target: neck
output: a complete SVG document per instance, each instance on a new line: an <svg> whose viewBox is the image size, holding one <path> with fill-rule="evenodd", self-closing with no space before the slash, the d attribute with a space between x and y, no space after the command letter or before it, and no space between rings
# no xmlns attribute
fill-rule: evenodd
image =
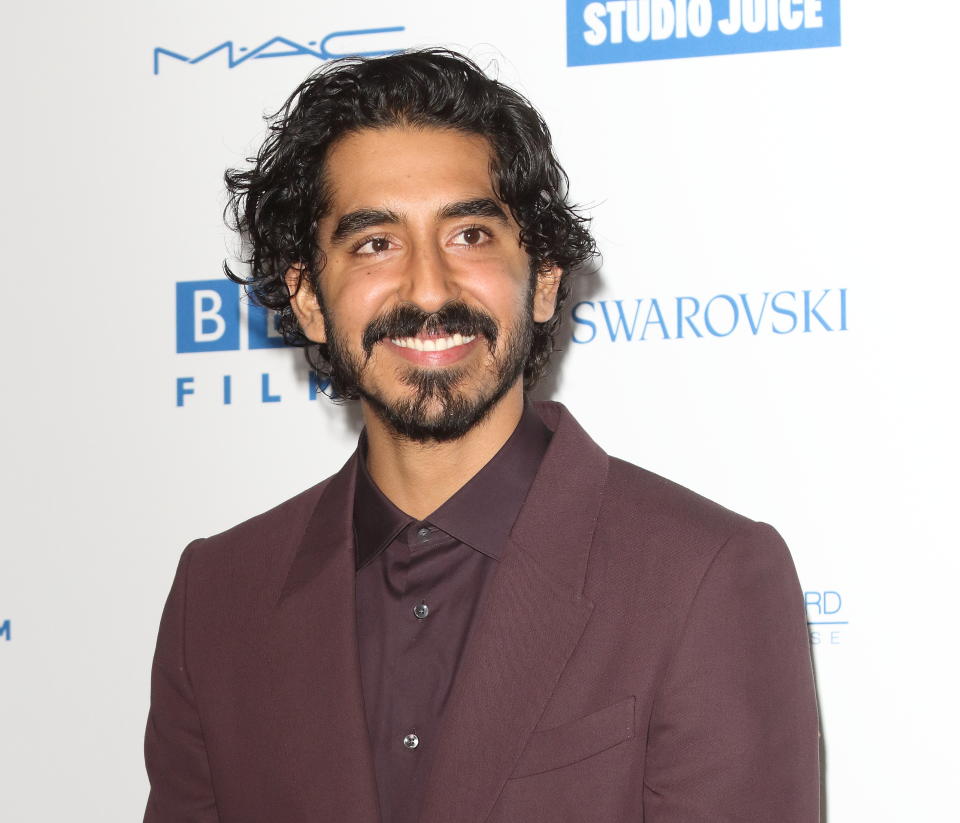
<svg viewBox="0 0 960 823"><path fill-rule="evenodd" d="M398 438L364 402L362 407L368 442L367 467L371 477L383 493L402 511L419 520L426 518L470 480L500 449L516 428L523 410L523 385L519 380L480 422L459 439L442 443L432 442L420 443Z"/></svg>

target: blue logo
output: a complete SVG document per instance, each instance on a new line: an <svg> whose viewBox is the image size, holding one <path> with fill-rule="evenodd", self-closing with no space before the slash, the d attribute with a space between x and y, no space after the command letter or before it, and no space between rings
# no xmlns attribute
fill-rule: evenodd
<svg viewBox="0 0 960 823"><path fill-rule="evenodd" d="M813 590L804 592L804 600L807 613L807 619L812 645L840 645L843 629L850 624L843 613L843 599L839 591L829 590Z"/></svg>
<svg viewBox="0 0 960 823"><path fill-rule="evenodd" d="M185 281L176 283L176 341L178 353L232 351L241 349L241 286L228 280ZM277 348L286 345L275 328L274 312L250 302L246 302L247 322L247 347L253 349Z"/></svg>
<svg viewBox="0 0 960 823"><path fill-rule="evenodd" d="M176 350L180 354L258 350L283 348L287 345L276 328L276 313L242 298L242 288L236 283L222 279L176 282ZM235 386L233 374L224 374L218 379L210 381L209 376L201 386L193 376L176 377L176 405L181 408L188 403L188 398L199 393L214 398L225 407L233 404L235 389L244 397L257 396L261 403L280 403L285 397L275 386L270 373L264 372L259 375L255 388L248 385ZM330 394L330 381L311 371L308 375L306 398L314 402L320 394Z"/></svg>
<svg viewBox="0 0 960 823"><path fill-rule="evenodd" d="M391 26L363 29L335 31L328 34L319 40L311 40L301 43L286 37L276 36L252 48L245 46L236 46L232 40L225 41L205 50L198 55L192 56L162 47L155 47L153 54L153 71L154 75L160 74L161 57L192 65L196 65L217 55L225 57L227 69L232 69L250 60L304 56L322 60L356 56L379 56L395 53L399 48L387 48L380 36L406 30L404 26Z"/></svg>
<svg viewBox="0 0 960 823"><path fill-rule="evenodd" d="M692 57L727 54L840 46L841 41L840 0L609 0L602 2L567 0L567 65L572 66Z"/></svg>
<svg viewBox="0 0 960 823"><path fill-rule="evenodd" d="M11 634L11 622L8 618L0 624L0 639L3 639L8 642L12 639Z"/></svg>
<svg viewBox="0 0 960 823"><path fill-rule="evenodd" d="M723 338L735 334L756 336L819 332L848 331L847 288L822 288L796 291L783 290L775 292L718 294L708 297L687 295L670 298L642 298L581 301L571 308L573 343L584 344L600 341L613 343L638 341Z"/></svg>

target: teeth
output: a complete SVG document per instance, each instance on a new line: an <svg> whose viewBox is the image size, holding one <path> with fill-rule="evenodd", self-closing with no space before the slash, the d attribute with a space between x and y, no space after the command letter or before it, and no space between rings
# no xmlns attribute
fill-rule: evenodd
<svg viewBox="0 0 960 823"><path fill-rule="evenodd" d="M451 336L436 338L419 338L415 337L391 338L391 342L398 347L413 349L419 351L444 351L450 348L468 344L475 339L476 335L462 335L457 333Z"/></svg>

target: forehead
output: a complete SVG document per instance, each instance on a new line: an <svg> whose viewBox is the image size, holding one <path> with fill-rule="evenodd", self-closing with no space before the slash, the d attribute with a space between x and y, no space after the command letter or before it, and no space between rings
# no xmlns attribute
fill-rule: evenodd
<svg viewBox="0 0 960 823"><path fill-rule="evenodd" d="M363 207L386 207L406 212L421 206L433 209L442 204L477 197L494 197L490 173L490 147L485 137L448 129L397 126L383 129L366 129L345 136L332 147L327 158L325 173L331 192L330 217Z"/></svg>

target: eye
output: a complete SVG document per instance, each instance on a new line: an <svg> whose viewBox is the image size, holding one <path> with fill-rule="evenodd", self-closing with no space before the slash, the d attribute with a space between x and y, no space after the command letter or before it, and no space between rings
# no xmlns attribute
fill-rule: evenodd
<svg viewBox="0 0 960 823"><path fill-rule="evenodd" d="M363 239L353 246L352 252L356 254L376 255L390 250L391 246L391 242L389 238L385 236L377 236Z"/></svg>
<svg viewBox="0 0 960 823"><path fill-rule="evenodd" d="M491 237L490 233L486 230L478 226L472 226L461 230L455 235L453 245L466 246L475 246L482 245L489 241Z"/></svg>

